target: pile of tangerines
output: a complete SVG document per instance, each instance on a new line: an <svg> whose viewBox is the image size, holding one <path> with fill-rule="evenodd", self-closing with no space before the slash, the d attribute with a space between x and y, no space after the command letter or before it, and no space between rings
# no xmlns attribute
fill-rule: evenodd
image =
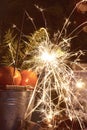
<svg viewBox="0 0 87 130"><path fill-rule="evenodd" d="M36 86L35 85L37 81L38 78L37 77L36 71L35 73L33 70L22 70L20 71L16 68L12 66L3 66L1 67L0 68L0 85L5 87L7 85L12 85L27 86L28 85L32 87L32 88Z"/></svg>

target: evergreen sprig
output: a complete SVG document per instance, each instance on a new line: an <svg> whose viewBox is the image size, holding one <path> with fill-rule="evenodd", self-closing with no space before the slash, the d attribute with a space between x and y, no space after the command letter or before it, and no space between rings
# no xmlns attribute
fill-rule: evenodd
<svg viewBox="0 0 87 130"><path fill-rule="evenodd" d="M44 28L40 28L40 29L36 31L32 34L31 33L31 37L30 35L22 36L21 42L19 43L18 58L18 62L16 67L20 69L25 69L26 67L26 69L30 67L31 65L31 63L29 62L24 64L23 65L24 61L31 59L30 60L32 59L33 61L33 57L35 49L36 49L42 41L43 43L45 39L46 40L47 35ZM0 65L13 65L15 64L16 52L19 39L18 35L14 33L14 30L10 29L9 28L5 35L3 41L3 43L0 43Z"/></svg>
<svg viewBox="0 0 87 130"><path fill-rule="evenodd" d="M14 63L14 58L15 50L15 46L14 45L16 44L13 44L15 40L15 36L13 35L13 31L12 31L9 29L4 36L3 43L0 43L0 65L9 65Z"/></svg>

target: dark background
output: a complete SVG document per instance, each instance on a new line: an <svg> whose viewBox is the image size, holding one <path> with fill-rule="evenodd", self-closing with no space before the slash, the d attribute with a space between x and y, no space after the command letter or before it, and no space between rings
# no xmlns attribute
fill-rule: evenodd
<svg viewBox="0 0 87 130"><path fill-rule="evenodd" d="M3 40L3 36L5 32L8 28L11 28L14 23L20 31L21 28L24 11L26 10L33 19L35 24L38 30L40 27L44 27L45 22L40 11L34 6L35 4L44 9L44 13L46 20L48 30L50 33L50 35L53 35L55 31L56 33L58 29L61 30L64 23L65 18L68 17L71 12L73 8L79 0L12 0L4 0L0 1L0 36L1 43ZM78 33L78 37L72 40L71 45L71 50L75 51L80 49L82 50L87 49L87 27L85 31L83 29L82 31L79 35ZM68 33L69 33L76 27L83 22L87 20L87 12L83 13L80 11L79 11L76 9L74 13L70 19L71 23L70 27L68 29ZM34 32L35 30L32 23L28 18L29 17L25 17L24 22L23 29L23 33L25 34L29 34ZM87 60L86 56L82 58L83 63L84 62L86 62Z"/></svg>

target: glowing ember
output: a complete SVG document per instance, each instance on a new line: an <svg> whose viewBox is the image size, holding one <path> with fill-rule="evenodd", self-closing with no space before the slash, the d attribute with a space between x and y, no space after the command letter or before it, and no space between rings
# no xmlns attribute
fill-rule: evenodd
<svg viewBox="0 0 87 130"><path fill-rule="evenodd" d="M76 86L76 87L80 88L84 88L85 86L85 84L81 79L77 81Z"/></svg>

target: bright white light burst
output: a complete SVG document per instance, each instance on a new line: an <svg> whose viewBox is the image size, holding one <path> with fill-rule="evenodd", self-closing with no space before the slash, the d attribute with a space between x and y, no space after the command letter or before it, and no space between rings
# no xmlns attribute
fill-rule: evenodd
<svg viewBox="0 0 87 130"><path fill-rule="evenodd" d="M46 63L46 62L50 62L50 63L55 61L56 57L54 53L50 54L52 53L48 53L46 50L46 52L42 52L41 59L42 60Z"/></svg>
<svg viewBox="0 0 87 130"><path fill-rule="evenodd" d="M73 11L71 13L69 17L65 22L63 27L62 30L55 34L54 41L50 39L47 29L43 28L42 28L35 33L32 37L32 38L36 44L36 46L33 51L29 52L29 56L30 54L32 58L28 60L24 61L24 65L25 64L29 62L32 66L32 70L33 68L38 74L39 75L37 85L36 83L35 89L28 107L29 108L31 102L32 102L33 97L37 91L38 95L37 98L37 102L33 110L29 113L27 108L27 110L25 116L25 120L30 114L30 113L37 109L37 111L39 111L42 116L42 121L46 121L51 126L55 126L55 119L57 124L60 120L61 122L68 119L72 120L77 119L82 129L81 121L82 119L82 115L84 115L85 114L80 115L79 112L84 113L82 104L80 102L78 99L78 92L80 91L77 91L76 86L77 80L74 74L74 72L70 66L70 64L73 64L79 66L78 62L80 58L81 55L85 55L84 54L81 50L75 53L74 52L70 52L70 44L71 40L76 36L72 36L74 32L75 32L84 25L87 24L87 21L83 23L76 28L67 36L66 37L67 31L67 29L70 23L69 20L70 17L74 11L76 7L75 7ZM74 56L77 58L73 61L71 61L70 58L72 57ZM80 86L84 85L83 84L81 81ZM57 42L54 44L55 40ZM77 107L78 105L78 111L77 109L76 105ZM71 83L73 82L74 84ZM64 33L65 31L65 35Z"/></svg>

